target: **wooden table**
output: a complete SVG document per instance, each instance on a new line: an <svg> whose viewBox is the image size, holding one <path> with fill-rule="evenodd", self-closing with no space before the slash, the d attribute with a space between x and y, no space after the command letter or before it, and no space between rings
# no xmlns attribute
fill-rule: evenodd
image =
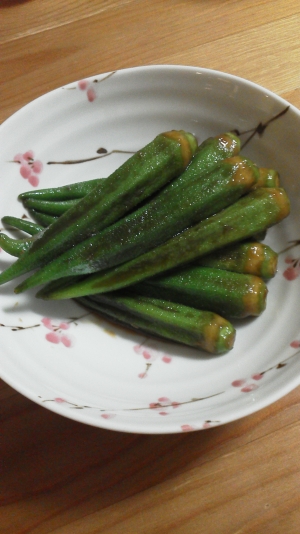
<svg viewBox="0 0 300 534"><path fill-rule="evenodd" d="M288 534L300 533L300 428L299 417L300 387L268 408L237 422L195 433L164 436L146 436L110 432L71 421L37 406L2 382L0 386L1 409L1 486L0 534L88 534L92 533L119 534L165 533L188 534ZM48 91L72 81L111 70L147 64L185 64L217 69L250 79L266 87L300 108L300 4L297 0L65 0L0 0L1 122L28 102Z"/></svg>

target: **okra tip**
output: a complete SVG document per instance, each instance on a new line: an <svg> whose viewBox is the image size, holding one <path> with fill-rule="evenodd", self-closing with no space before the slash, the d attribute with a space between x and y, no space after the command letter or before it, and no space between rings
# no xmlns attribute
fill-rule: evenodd
<svg viewBox="0 0 300 534"><path fill-rule="evenodd" d="M277 222L279 222L288 216L290 212L290 201L288 196L286 192L283 188L270 188L269 190L271 195L272 195L279 208L278 219L277 217Z"/></svg>
<svg viewBox="0 0 300 534"><path fill-rule="evenodd" d="M213 317L209 324L206 326L204 334L205 344L206 345L202 347L208 352L214 354L221 354L227 352L233 348L235 340L236 331L232 324L228 320L217 314L212 314Z"/></svg>
<svg viewBox="0 0 300 534"><path fill-rule="evenodd" d="M184 168L189 164L198 147L198 142L194 134L191 133L184 130L173 130L162 133L163 136L171 139L176 141L180 144L181 148L182 159Z"/></svg>
<svg viewBox="0 0 300 534"><path fill-rule="evenodd" d="M260 276L265 279L271 278L275 276L277 270L278 258L278 254L272 248L265 244L258 242L248 243L244 244L245 256L243 267L246 273L255 275Z"/></svg>
<svg viewBox="0 0 300 534"><path fill-rule="evenodd" d="M221 134L216 137L221 148L224 149L234 156L235 155L239 154L241 147L241 143L240 139L235 133L231 132L226 132Z"/></svg>
<svg viewBox="0 0 300 534"><path fill-rule="evenodd" d="M259 176L259 170L257 166L253 162L247 158L243 157L239 155L235 155L225 159L224 162L231 164L233 166L234 172L232 176L232 185L244 185L249 191L257 183Z"/></svg>
<svg viewBox="0 0 300 534"><path fill-rule="evenodd" d="M259 170L259 177L257 182L254 187L267 187L274 188L280 187L280 183L279 176L278 172L276 170L262 167L260 167Z"/></svg>

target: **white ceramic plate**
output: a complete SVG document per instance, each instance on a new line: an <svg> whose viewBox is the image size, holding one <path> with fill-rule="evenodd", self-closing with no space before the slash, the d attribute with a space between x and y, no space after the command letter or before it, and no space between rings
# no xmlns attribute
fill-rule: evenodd
<svg viewBox="0 0 300 534"><path fill-rule="evenodd" d="M64 416L92 425L114 430L143 433L173 433L200 429L229 422L252 413L279 399L300 384L300 329L299 322L300 246L296 244L300 237L300 112L291 106L285 114L268 125L262 136L255 135L243 152L261 165L276 168L292 202L291 216L269 231L266 242L280 253L278 275L268 283L269 291L267 309L260 318L236 323L237 335L234 349L225 355L215 357L170 343L158 342L123 330L89 314L72 301L44 302L34 298L34 291L17 296L13 293L14 282L1 286L1 345L0 368L2 378L14 388L35 402ZM0 127L0 170L1 182L0 215L23 216L24 210L16 195L26 190L59 185L108 175L129 156L114 151L136 151L164 130L185 129L196 134L199 140L233 129L243 131L255 129L260 122L264 124L286 108L287 102L253 83L222 73L199 68L175 66L151 66L103 74L59 88L24 107ZM30 160L30 175L23 179L20 161ZM11 264L12 258L1 250L0 270ZM94 159L102 146L113 154ZM88 160L78 164L61 164L72 160Z"/></svg>

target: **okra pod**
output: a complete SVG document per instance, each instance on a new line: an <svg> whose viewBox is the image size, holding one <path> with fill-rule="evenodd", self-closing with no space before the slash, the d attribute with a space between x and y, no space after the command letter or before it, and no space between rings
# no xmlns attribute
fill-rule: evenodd
<svg viewBox="0 0 300 534"><path fill-rule="evenodd" d="M29 214L35 222L39 224L44 228L46 228L56 221L57 221L59 217L57 216L46 214L33 209L29 209L28 212Z"/></svg>
<svg viewBox="0 0 300 534"><path fill-rule="evenodd" d="M189 163L197 147L196 139L192 134L181 131L171 131L159 135L145 147L137 152L131 157L104 181L103 186L94 188L74 206L68 210L45 230L43 234L16 262L0 275L0 284L8 281L29 271L39 267L74 245L113 223L171 180L182 173Z"/></svg>
<svg viewBox="0 0 300 534"><path fill-rule="evenodd" d="M276 170L268 168L260 167L259 170L259 177L256 183L255 185L254 183L253 189L260 187L272 187L270 188L279 187L280 185L279 175Z"/></svg>
<svg viewBox="0 0 300 534"><path fill-rule="evenodd" d="M23 204L25 208L29 211L33 209L36 211L49 215L56 216L60 216L77 203L78 201L77 199L57 201L42 200L38 198L29 198L24 200Z"/></svg>
<svg viewBox="0 0 300 534"><path fill-rule="evenodd" d="M34 238L33 237L29 238L18 239L14 239L6 235L7 234L0 233L0 246L3 250L9 254L18 258L31 246Z"/></svg>
<svg viewBox="0 0 300 534"><path fill-rule="evenodd" d="M132 292L155 298L159 298L176 302L199 309L212 311L227 318L244 318L250 316L258 316L266 309L267 287L264 281L259 276L237 273L215 268L194 266L176 270L176 272L155 277L144 281L132 287Z"/></svg>
<svg viewBox="0 0 300 534"><path fill-rule="evenodd" d="M165 187L154 199L138 210L95 236L61 255L42 270L45 276L45 270L49 273L57 266L56 273L59 277L63 276L67 265L68 270L72 270L71 258L73 258L77 269L79 269L78 257L86 262L85 269L89 268L88 258L93 253L93 265L97 260L98 265L113 266L115 258L119 258L119 243L122 242L122 253L125 261L129 260L138 247L141 253L176 233L186 226L192 224L204 205L210 206L209 210L223 207L224 196L222 192L222 186L226 192L226 185L230 184L237 187L236 192L233 186L231 193L238 194L239 185L233 178L234 169L232 164L225 165L206 182L201 183L201 178L214 168L218 169L218 162L224 158L236 155L240 147L240 139L231 134L222 134L204 141L197 150L192 162L184 173ZM67 206L70 201L54 201L42 200L36 195L37 191L33 191L33 199L28 192L24 202L33 218L37 218L46 226L48 222L45 211L52 211L52 205ZM10 253L17 256L19 251L23 252L33 243L28 241L15 246L10 242ZM46 189L42 195L54 194L55 189ZM183 188L181 193L175 186L179 182ZM32 208L33 205L41 209L46 208L43 213ZM254 177L258 179L258 170L253 168ZM89 256L83 257L86 249ZM218 199L218 187L221 187ZM208 194L210 194L210 203L208 203ZM171 215L169 207L172 203ZM73 188L72 184L66 187ZM146 231L147 235L141 236ZM43 273L39 272L38 277Z"/></svg>
<svg viewBox="0 0 300 534"><path fill-rule="evenodd" d="M244 240L261 231L279 222L289 214L290 204L286 192L281 188L259 188L249 193L240 199L234 204L177 235L162 245L132 260L112 269L86 276L83 280L57 290L47 291L47 285L36 295L45 299L52 299L71 298L110 291L133 284L168 270L190 262L225 246Z"/></svg>
<svg viewBox="0 0 300 534"><path fill-rule="evenodd" d="M220 250L196 260L195 263L200 266L222 269L239 273L256 275L266 279L274 277L277 269L278 255L272 248L265 244L258 242L246 242L238 243Z"/></svg>
<svg viewBox="0 0 300 534"><path fill-rule="evenodd" d="M56 217L61 215L81 198L86 195L82 194L82 197L63 199L61 201L59 196L56 197L56 188L51 189L47 189L39 191L39 190L26 193L23 203L24 207L30 211L34 209L33 216L36 210L40 213L44 213ZM259 173L257 182L252 187L252 189L259 187L279 187L279 177L276 170L265 168L259 168ZM42 221L46 227L56 219L45 219ZM62 194L63 188L57 188L57 195ZM78 184L72 184L69 186L64 186L70 188L70 194L71 196L72 187ZM86 193L90 191L90 187L86 189ZM41 196L36 195L40 192ZM53 198L51 197L51 193L53 193ZM84 190L82 187L82 193ZM25 195L25 194L25 193L19 196Z"/></svg>
<svg viewBox="0 0 300 534"><path fill-rule="evenodd" d="M95 185L102 186L104 178L96 179L67 185L62 187L42 189L33 191L28 191L19 195L18 199L23 202L24 207L31 208L40 212L55 215L60 215L66 211L71 205L90 192ZM229 157L237 153L240 146L240 142L238 138L230 133L215 137L218 142L215 154L215 162L218 161L219 156L223 158ZM207 161L210 167L213 163L213 152ZM214 138L209 138L209 143ZM236 143L236 149L232 146ZM206 140L202 145L207 142Z"/></svg>
<svg viewBox="0 0 300 534"><path fill-rule="evenodd" d="M145 333L157 336L215 354L221 354L230 350L233 346L235 338L235 329L229 321L214 313L207 311L197 310L191 307L167 301L140 296L119 295L119 294L102 295L96 299L81 298L77 301L83 305L91 308L95 311L132 328L140 330Z"/></svg>
<svg viewBox="0 0 300 534"><path fill-rule="evenodd" d="M33 236L39 233L45 229L42 226L35 223L28 219L18 218L11 216L4 216L2 219L2 223L7 226L23 231Z"/></svg>
<svg viewBox="0 0 300 534"><path fill-rule="evenodd" d="M13 256L19 257L31 246L36 235L43 231L43 227L33 222L28 219L17 218L12 216L6 216L2 218L3 224L12 228L25 232L34 237L29 237L18 239L12 238L3 233L0 233L0 246L4 251Z"/></svg>
<svg viewBox="0 0 300 534"><path fill-rule="evenodd" d="M176 187L168 186L157 197L114 225L93 237L84 241L58 257L25 280L15 291L20 292L39 284L43 284L64 276L87 274L120 264L142 254L160 244L196 222L205 218L233 203L250 189L256 178L256 168L246 161L237 156L224 160L213 172L185 181L180 188L177 180ZM198 161L196 156L185 173L193 176Z"/></svg>
<svg viewBox="0 0 300 534"><path fill-rule="evenodd" d="M82 198L92 191L95 186L101 187L102 182L106 179L101 178L90 180L85 181L54 188L49 188L33 190L22 193L17 198L23 202L28 199L35 199L51 201L58 201L73 200Z"/></svg>

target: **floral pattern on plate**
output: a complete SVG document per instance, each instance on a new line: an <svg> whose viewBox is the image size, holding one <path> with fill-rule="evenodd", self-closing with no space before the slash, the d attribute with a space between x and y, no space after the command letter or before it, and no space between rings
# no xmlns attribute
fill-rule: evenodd
<svg viewBox="0 0 300 534"><path fill-rule="evenodd" d="M103 77L99 78L87 79L82 79L77 82L77 88L81 91L85 93L88 101L92 103L97 97L96 84L97 84L104 81L109 78L115 74L114 70L113 72L109 73ZM68 89L72 89L76 87L68 87Z"/></svg>
<svg viewBox="0 0 300 534"><path fill-rule="evenodd" d="M19 153L14 156L13 161L20 165L19 172L22 178L26 179L33 187L37 187L40 182L39 176L43 169L43 164L41 160L35 159L35 155L33 150L28 150L24 153Z"/></svg>

